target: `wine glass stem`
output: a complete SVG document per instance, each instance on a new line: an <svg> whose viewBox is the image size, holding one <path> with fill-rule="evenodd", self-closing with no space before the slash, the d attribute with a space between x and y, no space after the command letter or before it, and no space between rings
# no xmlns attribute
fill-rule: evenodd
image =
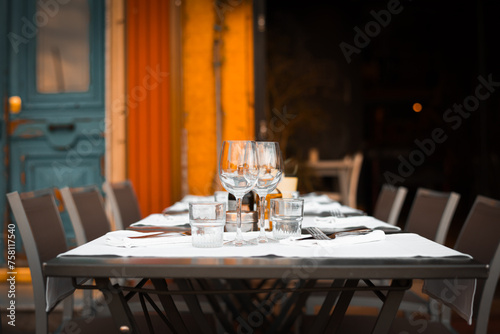
<svg viewBox="0 0 500 334"><path fill-rule="evenodd" d="M237 224L235 244L236 246L240 246L243 245L243 237L241 229L241 217L242 201L242 197L237 197L237 218L236 222Z"/></svg>
<svg viewBox="0 0 500 334"><path fill-rule="evenodd" d="M266 201L266 195L260 197L260 220L259 218L260 224L260 233L259 237L261 238L265 238L265 221Z"/></svg>

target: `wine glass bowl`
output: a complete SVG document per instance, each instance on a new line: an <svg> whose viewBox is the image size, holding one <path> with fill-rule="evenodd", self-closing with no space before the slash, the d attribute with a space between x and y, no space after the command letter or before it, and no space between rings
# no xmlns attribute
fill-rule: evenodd
<svg viewBox="0 0 500 334"><path fill-rule="evenodd" d="M226 190L231 193L236 197L242 197L254 188L257 179L258 171L255 167L251 167L246 164L241 165L237 166L230 163L230 166L227 168L219 168L219 174L220 180Z"/></svg>
<svg viewBox="0 0 500 334"><path fill-rule="evenodd" d="M218 174L221 182L225 189L236 197L237 203L236 237L234 241L234 246L241 246L249 243L243 240L241 229L241 209L243 196L254 188L258 179L259 173L258 163L256 151L256 144L252 141L225 141L221 149Z"/></svg>
<svg viewBox="0 0 500 334"><path fill-rule="evenodd" d="M257 182L254 191L258 194L260 201L260 206L259 204L260 212L259 219L260 233L258 239L259 242L263 243L271 241L265 236L265 219L266 195L270 193L275 189L283 177L284 165L280 148L278 142L256 142L258 165L259 173Z"/></svg>

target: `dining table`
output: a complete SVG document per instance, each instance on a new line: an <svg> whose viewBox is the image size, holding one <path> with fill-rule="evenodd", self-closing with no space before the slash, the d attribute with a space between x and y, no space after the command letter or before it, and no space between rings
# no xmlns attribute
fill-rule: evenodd
<svg viewBox="0 0 500 334"><path fill-rule="evenodd" d="M377 232L370 236L345 237L334 240L289 239L278 242L244 247L196 248L191 245L189 237L182 234L155 238L130 239L145 233L139 226L147 228L149 224L140 224L128 231L115 231L69 251L44 263L44 271L47 277L47 310L53 308L61 298L76 289L100 289L117 327L121 332L139 333L139 327L128 303L133 296L139 295L144 313L153 308L174 333L217 332L206 320L206 304L219 327L229 333L289 333L297 318L302 315L306 301L313 294L323 293L324 300L311 325L305 331L309 333L335 333L339 328L356 291L371 291L383 301L371 333L388 333L405 292L411 288L414 278L442 282L442 286L452 288L453 282L467 282L458 299L472 310L476 280L486 278L488 274L488 266L468 256L415 234L402 232L370 217L351 217L352 225L368 225ZM317 216L319 206L313 205L303 224L324 226L329 223L326 218ZM179 308L181 302L187 307L194 323L188 323ZM334 226L348 226L348 219L341 220L332 218ZM172 223L168 226L177 232L183 227ZM223 234L226 240L235 236L230 232ZM166 216L148 217L158 222ZM134 279L135 284L125 283L123 279ZM258 232L249 232L245 235L250 238ZM89 279L94 283L81 283Z"/></svg>

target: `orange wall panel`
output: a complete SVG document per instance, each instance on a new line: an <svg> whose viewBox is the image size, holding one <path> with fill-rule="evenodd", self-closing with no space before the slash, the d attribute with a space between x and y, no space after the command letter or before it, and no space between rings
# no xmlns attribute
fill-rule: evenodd
<svg viewBox="0 0 500 334"><path fill-rule="evenodd" d="M227 29L223 33L224 60L222 66L222 102L224 114L223 127L223 140L254 140L254 89L253 66L253 36L252 13L252 1L243 1L235 4L235 6L224 11Z"/></svg>
<svg viewBox="0 0 500 334"><path fill-rule="evenodd" d="M170 179L169 100L169 24L168 1L158 0L143 1L135 0L127 0L126 17L127 29L126 34L127 48L127 101L126 105L128 114L127 123L127 176L133 183L144 215L161 211L170 204Z"/></svg>
<svg viewBox="0 0 500 334"><path fill-rule="evenodd" d="M222 140L250 140L254 138L253 42L252 17L252 1L231 2L217 7L216 2L203 0L189 0L183 2L182 34L183 92L184 125L187 135L187 161L188 189L189 193L199 195L210 195L217 189L218 179L217 173L218 163L217 151L221 143L217 143L216 114L216 100L214 54L214 43L217 36L214 30L222 14L225 21L222 29L221 64L221 78Z"/></svg>
<svg viewBox="0 0 500 334"><path fill-rule="evenodd" d="M213 63L214 25L215 16L214 5L212 1L191 0L183 2L183 48L182 52L183 72L183 103L185 119L185 126L187 133L188 190L190 194L201 195L209 195L212 191L212 182L217 170L217 160L215 94L215 83Z"/></svg>

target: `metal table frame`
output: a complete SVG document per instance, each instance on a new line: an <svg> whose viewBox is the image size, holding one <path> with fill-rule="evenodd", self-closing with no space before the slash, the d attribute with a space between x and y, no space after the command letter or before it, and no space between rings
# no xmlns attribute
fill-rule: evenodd
<svg viewBox="0 0 500 334"><path fill-rule="evenodd" d="M54 258L43 265L47 276L72 277L92 277L96 283L94 287L106 293L109 308L118 328L135 333L139 331L127 303L131 295L140 294L142 304L148 294L158 295L169 325L178 333L189 333L172 299L172 295L183 295L190 312L198 319L204 318L196 296L205 295L223 327L229 331L235 327L224 321L224 313L219 306L220 299L227 303L228 311L235 313L241 311L231 304L227 294L235 295L246 314L256 311L256 304L267 302L274 291L288 296L281 310L266 327L268 333L287 332L299 314L309 294L316 291L325 291L327 296L309 332L314 333L323 332L334 333L339 326L355 290L372 290L383 299L384 303L372 333L388 333L406 289L410 289L412 280L416 278L422 279L487 278L488 267L473 260L461 258L356 259L259 257L247 258L135 258L78 256ZM126 287L111 284L110 278L144 278L137 287ZM270 280L275 283L269 288L249 285L250 280ZM374 286L369 279L392 279L390 286ZM170 290L166 279L172 279L176 284L176 290ZM317 280L331 280L331 286L317 285ZM150 280L154 288L143 289L145 280ZM267 294L262 300L256 297L258 293ZM76 288L94 288L77 285L74 278ZM200 320L199 328L207 325ZM367 284L358 284L361 279Z"/></svg>

